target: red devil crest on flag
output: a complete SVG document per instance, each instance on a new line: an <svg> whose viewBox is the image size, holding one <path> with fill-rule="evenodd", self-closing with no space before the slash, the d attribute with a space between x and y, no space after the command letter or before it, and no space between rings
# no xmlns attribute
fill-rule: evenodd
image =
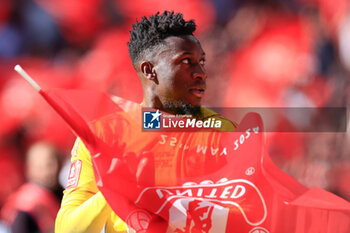
<svg viewBox="0 0 350 233"><path fill-rule="evenodd" d="M266 233L343 233L350 232L350 203L336 196L319 188L308 189L277 168L266 153L262 120L258 114L252 113L246 115L235 132L142 132L142 108L138 104L105 94L88 91L56 91L40 91L44 97L68 123L90 150L97 184L112 209L136 232L196 233L201 232L215 233L219 232Z"/></svg>

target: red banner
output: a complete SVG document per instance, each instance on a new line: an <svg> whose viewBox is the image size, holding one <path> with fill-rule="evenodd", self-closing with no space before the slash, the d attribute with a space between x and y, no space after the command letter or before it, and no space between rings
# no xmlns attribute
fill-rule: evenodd
<svg viewBox="0 0 350 233"><path fill-rule="evenodd" d="M263 125L260 116L254 113L247 114L238 127L237 132L146 132L142 131L142 110L140 105L115 97L100 93L74 90L76 91L59 91L41 92L44 97L67 122L90 150L97 184L112 209L132 228L137 232L235 232L258 233L266 232L309 233L345 233L350 231L350 203L333 194L318 188L308 189L280 170L274 165L266 152L264 141Z"/></svg>

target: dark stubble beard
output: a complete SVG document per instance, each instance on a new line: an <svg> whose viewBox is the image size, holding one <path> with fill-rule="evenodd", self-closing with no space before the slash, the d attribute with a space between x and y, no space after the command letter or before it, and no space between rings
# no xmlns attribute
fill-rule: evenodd
<svg viewBox="0 0 350 233"><path fill-rule="evenodd" d="M166 102L163 106L164 108L163 110L170 113L174 114L185 115L191 115L196 118L200 117L201 113L201 109L200 106L193 106L192 104L186 103L182 101L168 101L170 102Z"/></svg>

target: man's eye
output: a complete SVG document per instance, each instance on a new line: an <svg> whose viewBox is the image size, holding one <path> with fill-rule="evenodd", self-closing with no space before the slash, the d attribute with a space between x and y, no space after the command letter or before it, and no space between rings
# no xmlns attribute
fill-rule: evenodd
<svg viewBox="0 0 350 233"><path fill-rule="evenodd" d="M186 58L182 60L182 63L186 64L190 64L191 63L189 58Z"/></svg>
<svg viewBox="0 0 350 233"><path fill-rule="evenodd" d="M200 61L200 65L204 66L205 64L205 60L203 59L201 60Z"/></svg>

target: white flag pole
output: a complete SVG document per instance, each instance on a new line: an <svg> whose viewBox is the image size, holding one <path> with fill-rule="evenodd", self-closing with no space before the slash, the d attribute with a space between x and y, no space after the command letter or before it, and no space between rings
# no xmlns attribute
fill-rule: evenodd
<svg viewBox="0 0 350 233"><path fill-rule="evenodd" d="M17 64L14 68L14 70L18 72L27 82L29 82L30 85L34 87L34 89L38 91L38 93L41 89L39 85L26 73L21 66Z"/></svg>

